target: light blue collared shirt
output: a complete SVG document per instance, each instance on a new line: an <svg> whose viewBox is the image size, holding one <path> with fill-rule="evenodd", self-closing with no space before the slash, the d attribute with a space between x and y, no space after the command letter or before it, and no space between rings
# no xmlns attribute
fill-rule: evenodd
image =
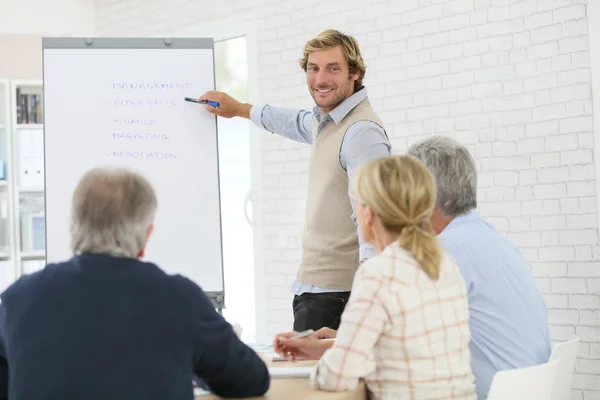
<svg viewBox="0 0 600 400"><path fill-rule="evenodd" d="M538 287L523 261L517 248L480 217L473 209L470 213L455 218L438 236L444 248L455 258L467 285L470 319L469 323L472 337L470 345L472 369L476 379L476 388L478 400L486 399L493 376L497 371L530 366L547 362L551 351L551 344L546 305Z"/></svg>
<svg viewBox="0 0 600 400"><path fill-rule="evenodd" d="M320 108L315 106L312 111L283 108L266 105L256 105L251 108L250 116L253 123L261 128L301 143L312 144L313 136L313 116L318 120L318 135L326 125L331 123L339 124L347 114L361 102L367 98L367 90L363 88L345 100L328 114L322 115ZM349 179L349 191L351 177L356 168L362 164L378 158L389 156L391 152L391 145L384 129L375 123L368 121L359 121L349 127L343 140L339 156L341 165L346 169ZM351 217L357 227L360 258L361 262L375 254L374 248L364 241L358 229L355 212L355 204L351 201L353 213ZM305 292L333 292L337 290L310 285L296 280L291 288L292 292L299 295Z"/></svg>

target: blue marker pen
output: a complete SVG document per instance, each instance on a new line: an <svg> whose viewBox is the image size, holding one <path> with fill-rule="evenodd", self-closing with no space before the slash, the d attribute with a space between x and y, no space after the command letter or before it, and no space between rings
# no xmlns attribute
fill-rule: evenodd
<svg viewBox="0 0 600 400"><path fill-rule="evenodd" d="M198 101L198 100L193 98L185 97L184 100L189 102L193 102L201 104L207 104L213 107L217 108L219 107L219 103L217 102L205 100Z"/></svg>

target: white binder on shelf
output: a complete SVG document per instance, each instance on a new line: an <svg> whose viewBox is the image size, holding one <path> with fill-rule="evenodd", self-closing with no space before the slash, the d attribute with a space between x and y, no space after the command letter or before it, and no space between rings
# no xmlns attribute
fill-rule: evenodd
<svg viewBox="0 0 600 400"><path fill-rule="evenodd" d="M17 134L18 168L19 182L19 188L22 190L43 190L44 184L44 152L43 129L18 129Z"/></svg>
<svg viewBox="0 0 600 400"><path fill-rule="evenodd" d="M18 172L18 183L20 189L26 188L30 186L33 167L32 158L33 154L32 153L31 135L29 130L21 129L16 131L17 137L17 150Z"/></svg>
<svg viewBox="0 0 600 400"><path fill-rule="evenodd" d="M33 175L33 187L40 190L44 190L44 143L43 130L41 129L31 130L32 135Z"/></svg>
<svg viewBox="0 0 600 400"><path fill-rule="evenodd" d="M21 213L21 247L23 252L41 252L45 251L45 215L42 213Z"/></svg>
<svg viewBox="0 0 600 400"><path fill-rule="evenodd" d="M9 239L10 231L8 209L8 197L5 191L0 194L0 253L5 253L9 252Z"/></svg>
<svg viewBox="0 0 600 400"><path fill-rule="evenodd" d="M12 263L9 261L0 261L0 293L4 292L5 289L13 283L15 279L13 267Z"/></svg>

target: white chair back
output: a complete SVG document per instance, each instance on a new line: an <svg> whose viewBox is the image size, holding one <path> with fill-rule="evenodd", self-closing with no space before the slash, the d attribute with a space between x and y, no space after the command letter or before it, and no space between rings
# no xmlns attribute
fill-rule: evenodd
<svg viewBox="0 0 600 400"><path fill-rule="evenodd" d="M577 351L580 339L577 336L569 340L555 345L550 356L549 361L558 361L558 366L557 375L555 380L552 400L567 400L571 398L571 387Z"/></svg>
<svg viewBox="0 0 600 400"><path fill-rule="evenodd" d="M537 365L530 367L507 370L497 372L492 381L487 400L552 400L553 385L558 369L558 361L553 361L543 364Z"/></svg>

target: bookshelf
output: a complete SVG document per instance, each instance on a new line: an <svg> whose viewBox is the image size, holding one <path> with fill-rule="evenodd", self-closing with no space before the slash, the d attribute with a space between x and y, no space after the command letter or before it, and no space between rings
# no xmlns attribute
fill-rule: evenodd
<svg viewBox="0 0 600 400"><path fill-rule="evenodd" d="M11 233L12 229L12 222L10 218L10 187L7 172L8 166L10 162L10 86L8 81L4 80L0 80L0 264L3 271L0 276L14 277L14 266L11 262L11 250L13 246Z"/></svg>
<svg viewBox="0 0 600 400"><path fill-rule="evenodd" d="M12 121L11 118L12 107L11 102L11 83L7 80L0 80L0 291L3 291L18 276L16 267L14 235L14 215L12 211L12 181L10 175L12 161L11 146Z"/></svg>
<svg viewBox="0 0 600 400"><path fill-rule="evenodd" d="M8 189L12 232L10 249L15 277L41 269L45 264L44 174L43 141L43 121L42 102L43 86L41 81L25 80L12 80L10 84L10 125L8 137L8 171Z"/></svg>

